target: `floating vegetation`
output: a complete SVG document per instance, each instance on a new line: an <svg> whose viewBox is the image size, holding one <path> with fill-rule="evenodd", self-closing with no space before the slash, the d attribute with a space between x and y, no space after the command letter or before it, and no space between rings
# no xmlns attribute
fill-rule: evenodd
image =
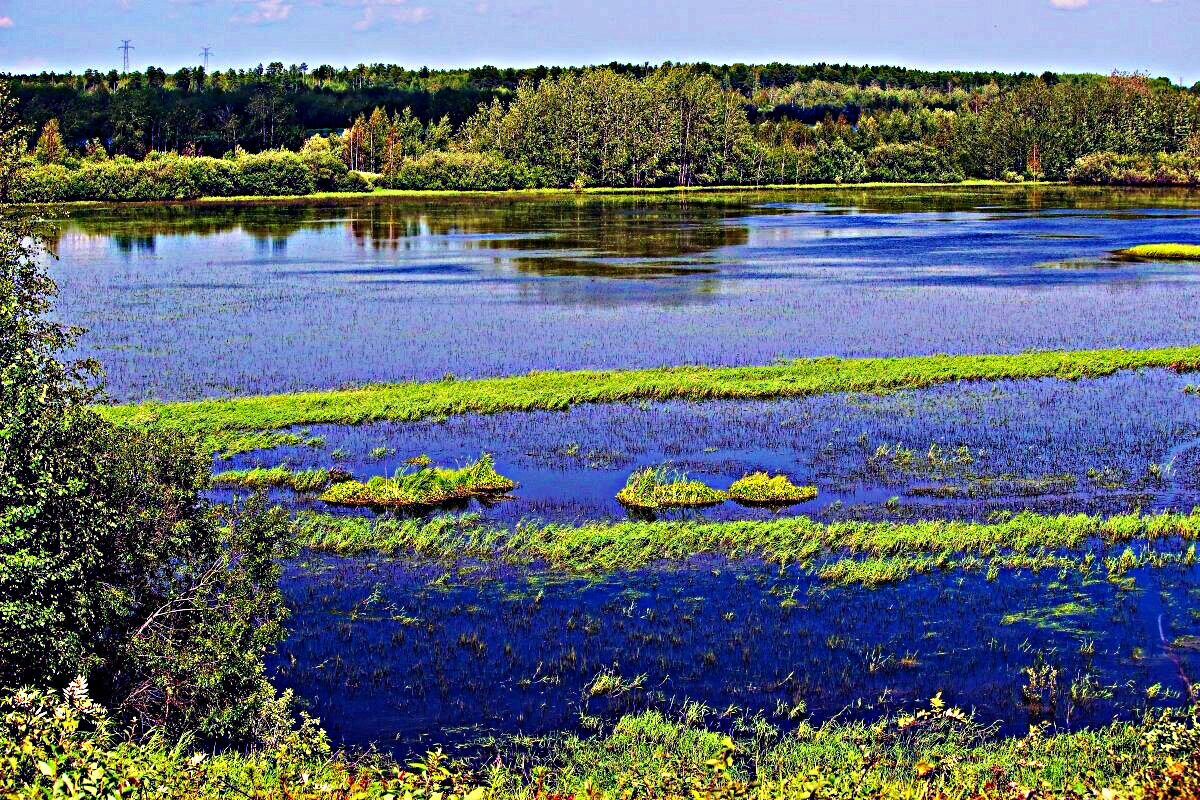
<svg viewBox="0 0 1200 800"><path fill-rule="evenodd" d="M1171 543L1200 540L1200 509L1190 515L1175 514L1098 516L1076 515L1045 516L1026 512L991 523L942 521L817 523L806 517L737 522L665 521L589 522L578 526L522 524L513 529L491 527L472 515L438 517L427 520L368 519L302 512L295 517L294 530L303 547L347 556L375 551L389 554L416 553L427 559L452 561L463 558L518 564L537 562L574 573L601 573L642 568L660 561L683 561L700 555L717 555L734 560L754 557L771 564L816 567L832 556L846 556L846 560L883 559L889 572L904 575L960 566L969 559L982 568L982 559L1000 559L1005 567L1038 569L1083 564L1093 571L1100 567L1095 552L1140 541L1148 549L1140 555L1131 550L1114 560L1110 571L1117 575L1139 566L1194 563L1194 550L1170 552ZM1055 553L1078 553L1077 559L1062 559ZM862 567L846 563L839 570ZM1148 547L1161 544L1161 552Z"/></svg>
<svg viewBox="0 0 1200 800"><path fill-rule="evenodd" d="M1116 251L1117 256L1140 260L1159 261L1170 261L1174 260L1185 261L1200 261L1200 245L1195 244L1161 243L1140 245Z"/></svg>
<svg viewBox="0 0 1200 800"><path fill-rule="evenodd" d="M208 435L226 431L260 431L312 424L356 425L379 420L409 421L456 414L569 409L579 403L610 403L649 400L756 399L809 396L842 392L882 392L919 389L957 382L1054 378L1070 381L1144 368L1169 368L1178 372L1200 371L1200 346L1141 351L1117 350L970 356L938 356L882 359L809 359L775 367L684 367L637 371L540 373L508 378L384 386L360 389L168 404L151 404L97 407L97 411L115 423L150 425Z"/></svg>
<svg viewBox="0 0 1200 800"><path fill-rule="evenodd" d="M351 481L334 485L321 496L321 500L329 505L371 507L393 507L434 506L475 497L504 493L515 488L515 483L497 473L491 457L485 454L474 464L457 469L422 467L413 472L400 471L392 478L376 476L365 484Z"/></svg>
<svg viewBox="0 0 1200 800"><path fill-rule="evenodd" d="M220 488L267 489L290 489L298 493L310 493L321 492L332 486L350 481L352 477L350 473L340 468L293 471L284 465L272 468L259 468L247 470L234 470L222 472L213 476L213 485Z"/></svg>
<svg viewBox="0 0 1200 800"><path fill-rule="evenodd" d="M651 510L663 508L700 507L720 504L729 498L729 493L711 488L698 481L689 480L686 474L666 467L650 467L634 472L629 478L625 487L616 495L616 499L624 505L633 508Z"/></svg>
<svg viewBox="0 0 1200 800"><path fill-rule="evenodd" d="M730 486L729 493L730 498L737 502L749 505L781 506L809 502L818 496L817 487L807 486L799 487L794 485L787 476L781 475L771 476L765 472L756 472L739 479Z"/></svg>

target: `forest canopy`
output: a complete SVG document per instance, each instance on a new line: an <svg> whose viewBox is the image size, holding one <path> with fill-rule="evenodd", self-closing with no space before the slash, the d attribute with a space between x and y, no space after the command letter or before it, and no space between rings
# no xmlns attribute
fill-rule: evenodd
<svg viewBox="0 0 1200 800"><path fill-rule="evenodd" d="M183 199L203 195L301 194L338 189L506 189L597 186L617 187L847 183L866 181L953 182L964 178L1077 180L1097 183L1192 184L1200 152L1200 90L1137 74L1108 76L914 70L840 65L609 65L604 67L417 71L382 65L347 68L274 65L247 70L149 69L144 72L11 76L8 82L29 135L26 179L13 199L47 201L82 199ZM248 157L275 151L297 153L311 173L305 178L285 155L252 164ZM291 168L288 175L246 178L243 172ZM117 158L160 165L136 170ZM180 163L169 155L210 160ZM1097 167L1120 163L1118 174Z"/></svg>

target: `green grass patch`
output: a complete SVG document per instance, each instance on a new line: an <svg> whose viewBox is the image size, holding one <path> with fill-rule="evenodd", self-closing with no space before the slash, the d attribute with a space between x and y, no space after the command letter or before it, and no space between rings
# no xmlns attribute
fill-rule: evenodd
<svg viewBox="0 0 1200 800"><path fill-rule="evenodd" d="M733 483L728 491L732 500L748 505L780 506L803 503L815 499L818 495L818 488L809 486L798 487L791 483L787 476L781 475L771 476L764 472L757 472L746 476Z"/></svg>
<svg viewBox="0 0 1200 800"><path fill-rule="evenodd" d="M700 482L691 480L684 473L671 470L666 467L649 467L635 472L630 476L625 487L615 496L617 500L628 507L650 510L664 508L701 507L719 504L729 498L728 493L714 489Z"/></svg>
<svg viewBox="0 0 1200 800"><path fill-rule="evenodd" d="M325 491L321 498L327 504L340 506L393 507L435 506L479 496L503 493L515 489L515 483L496 472L491 456L485 455L474 464L457 469L446 469L435 467L423 467L412 472L400 471L393 478L376 477L365 483L351 481L335 484Z"/></svg>
<svg viewBox="0 0 1200 800"><path fill-rule="evenodd" d="M293 471L283 465L272 468L259 468L247 470L234 470L222 472L213 476L213 486L220 488L239 488L253 490L275 488L290 489L299 493L310 493L321 492L334 485L351 480L351 474L339 468Z"/></svg>
<svg viewBox="0 0 1200 800"><path fill-rule="evenodd" d="M1141 260L1167 260L1200 261L1200 245L1171 243L1161 243L1159 244L1147 244L1116 251L1118 255Z"/></svg>
<svg viewBox="0 0 1200 800"><path fill-rule="evenodd" d="M540 563L554 569L583 574L599 574L636 569L663 562L683 562L696 556L716 555L734 559L756 558L774 565L831 570L830 581L841 575L849 582L879 584L887 573L898 577L957 566L970 561L981 567L988 558L1006 567L1033 569L1064 566L1054 553L1080 553L1079 561L1099 569L1105 565L1096 552L1135 542L1146 544L1200 540L1200 509L1189 515L1171 513L1101 517L1082 515L1045 516L1026 512L995 523L933 521L910 523L880 522L817 523L806 517L732 522L658 521L593 522L578 526L522 524L513 529L490 526L469 515L416 520L350 518L309 512L299 514L292 525L302 547L349 556L362 553L413 554L425 559L454 561L463 558L519 564ZM1125 569L1141 562L1130 552ZM1114 559L1111 569L1120 572L1120 560ZM1181 558L1192 559L1193 548ZM836 559L852 562L838 566ZM880 563L862 565L872 558Z"/></svg>
<svg viewBox="0 0 1200 800"><path fill-rule="evenodd" d="M840 392L884 392L924 388L962 381L1015 380L1049 378L1072 380L1103 377L1119 371L1146 368L1171 368L1181 372L1200 371L1200 346L1139 351L1117 350L970 356L938 356L872 359L807 359L780 366L723 368L685 367L630 371L533 373L509 378L388 385L357 389L164 404L149 404L97 407L99 414L114 422L145 426L154 425L197 434L210 441L236 439L231 432L265 432L309 424L362 424L375 421L406 421L461 414L569 409L576 404L657 400L760 399L816 395Z"/></svg>

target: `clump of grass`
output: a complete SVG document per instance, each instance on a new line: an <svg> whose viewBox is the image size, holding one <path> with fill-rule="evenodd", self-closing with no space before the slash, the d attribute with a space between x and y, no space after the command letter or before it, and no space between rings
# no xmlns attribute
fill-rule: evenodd
<svg viewBox="0 0 1200 800"><path fill-rule="evenodd" d="M732 484L729 490L730 497L737 502L749 505L790 505L811 501L817 497L818 491L816 487L806 486L799 487L793 484L786 475L771 476L765 472L757 472L745 476Z"/></svg>
<svg viewBox="0 0 1200 800"><path fill-rule="evenodd" d="M220 488L266 489L270 488L290 489L298 493L313 493L322 491L351 479L350 473L339 468L327 469L315 469L297 472L285 466L279 466L272 468L259 468L247 470L233 470L220 473L213 477L213 485Z"/></svg>
<svg viewBox="0 0 1200 800"><path fill-rule="evenodd" d="M684 473L671 470L666 467L649 467L634 472L629 478L625 487L617 494L616 499L623 504L632 508L649 509L680 507L700 507L720 504L729 498L729 493L711 488L700 482L689 480Z"/></svg>
<svg viewBox="0 0 1200 800"><path fill-rule="evenodd" d="M458 469L446 469L434 467L423 467L413 472L399 471L392 479L378 476L365 483L347 482L332 486L322 496L322 501L330 505L349 506L381 506L396 507L435 506L458 500L510 491L517 486L514 482L496 472L492 458L485 454L474 464Z"/></svg>
<svg viewBox="0 0 1200 800"><path fill-rule="evenodd" d="M1200 245L1192 244L1166 243L1140 245L1122 250L1116 251L1119 256L1143 260L1167 260L1200 261Z"/></svg>

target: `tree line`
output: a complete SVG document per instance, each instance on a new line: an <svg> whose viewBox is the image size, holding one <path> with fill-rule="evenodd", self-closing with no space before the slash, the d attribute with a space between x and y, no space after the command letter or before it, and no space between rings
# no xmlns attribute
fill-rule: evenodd
<svg viewBox="0 0 1200 800"><path fill-rule="evenodd" d="M801 184L876 181L953 182L964 178L1076 180L1095 183L1193 184L1200 147L1200 94L1142 76L1117 74L1094 79L1035 76L1008 86L892 88L818 80L756 89L748 96L704 68L691 65L628 70L609 67L562 71L479 102L467 113L381 104L342 119L341 126L304 137L295 117L295 99L283 83L253 95L248 119L228 118L222 158L206 157L203 143L180 135L173 117L120 122L111 138L73 139L56 116L44 123L25 162L15 199L49 201L76 199L186 199L197 195L294 194L374 186L399 189L491 189ZM1093 159L1105 153L1127 160ZM264 170L277 179L261 180Z"/></svg>

